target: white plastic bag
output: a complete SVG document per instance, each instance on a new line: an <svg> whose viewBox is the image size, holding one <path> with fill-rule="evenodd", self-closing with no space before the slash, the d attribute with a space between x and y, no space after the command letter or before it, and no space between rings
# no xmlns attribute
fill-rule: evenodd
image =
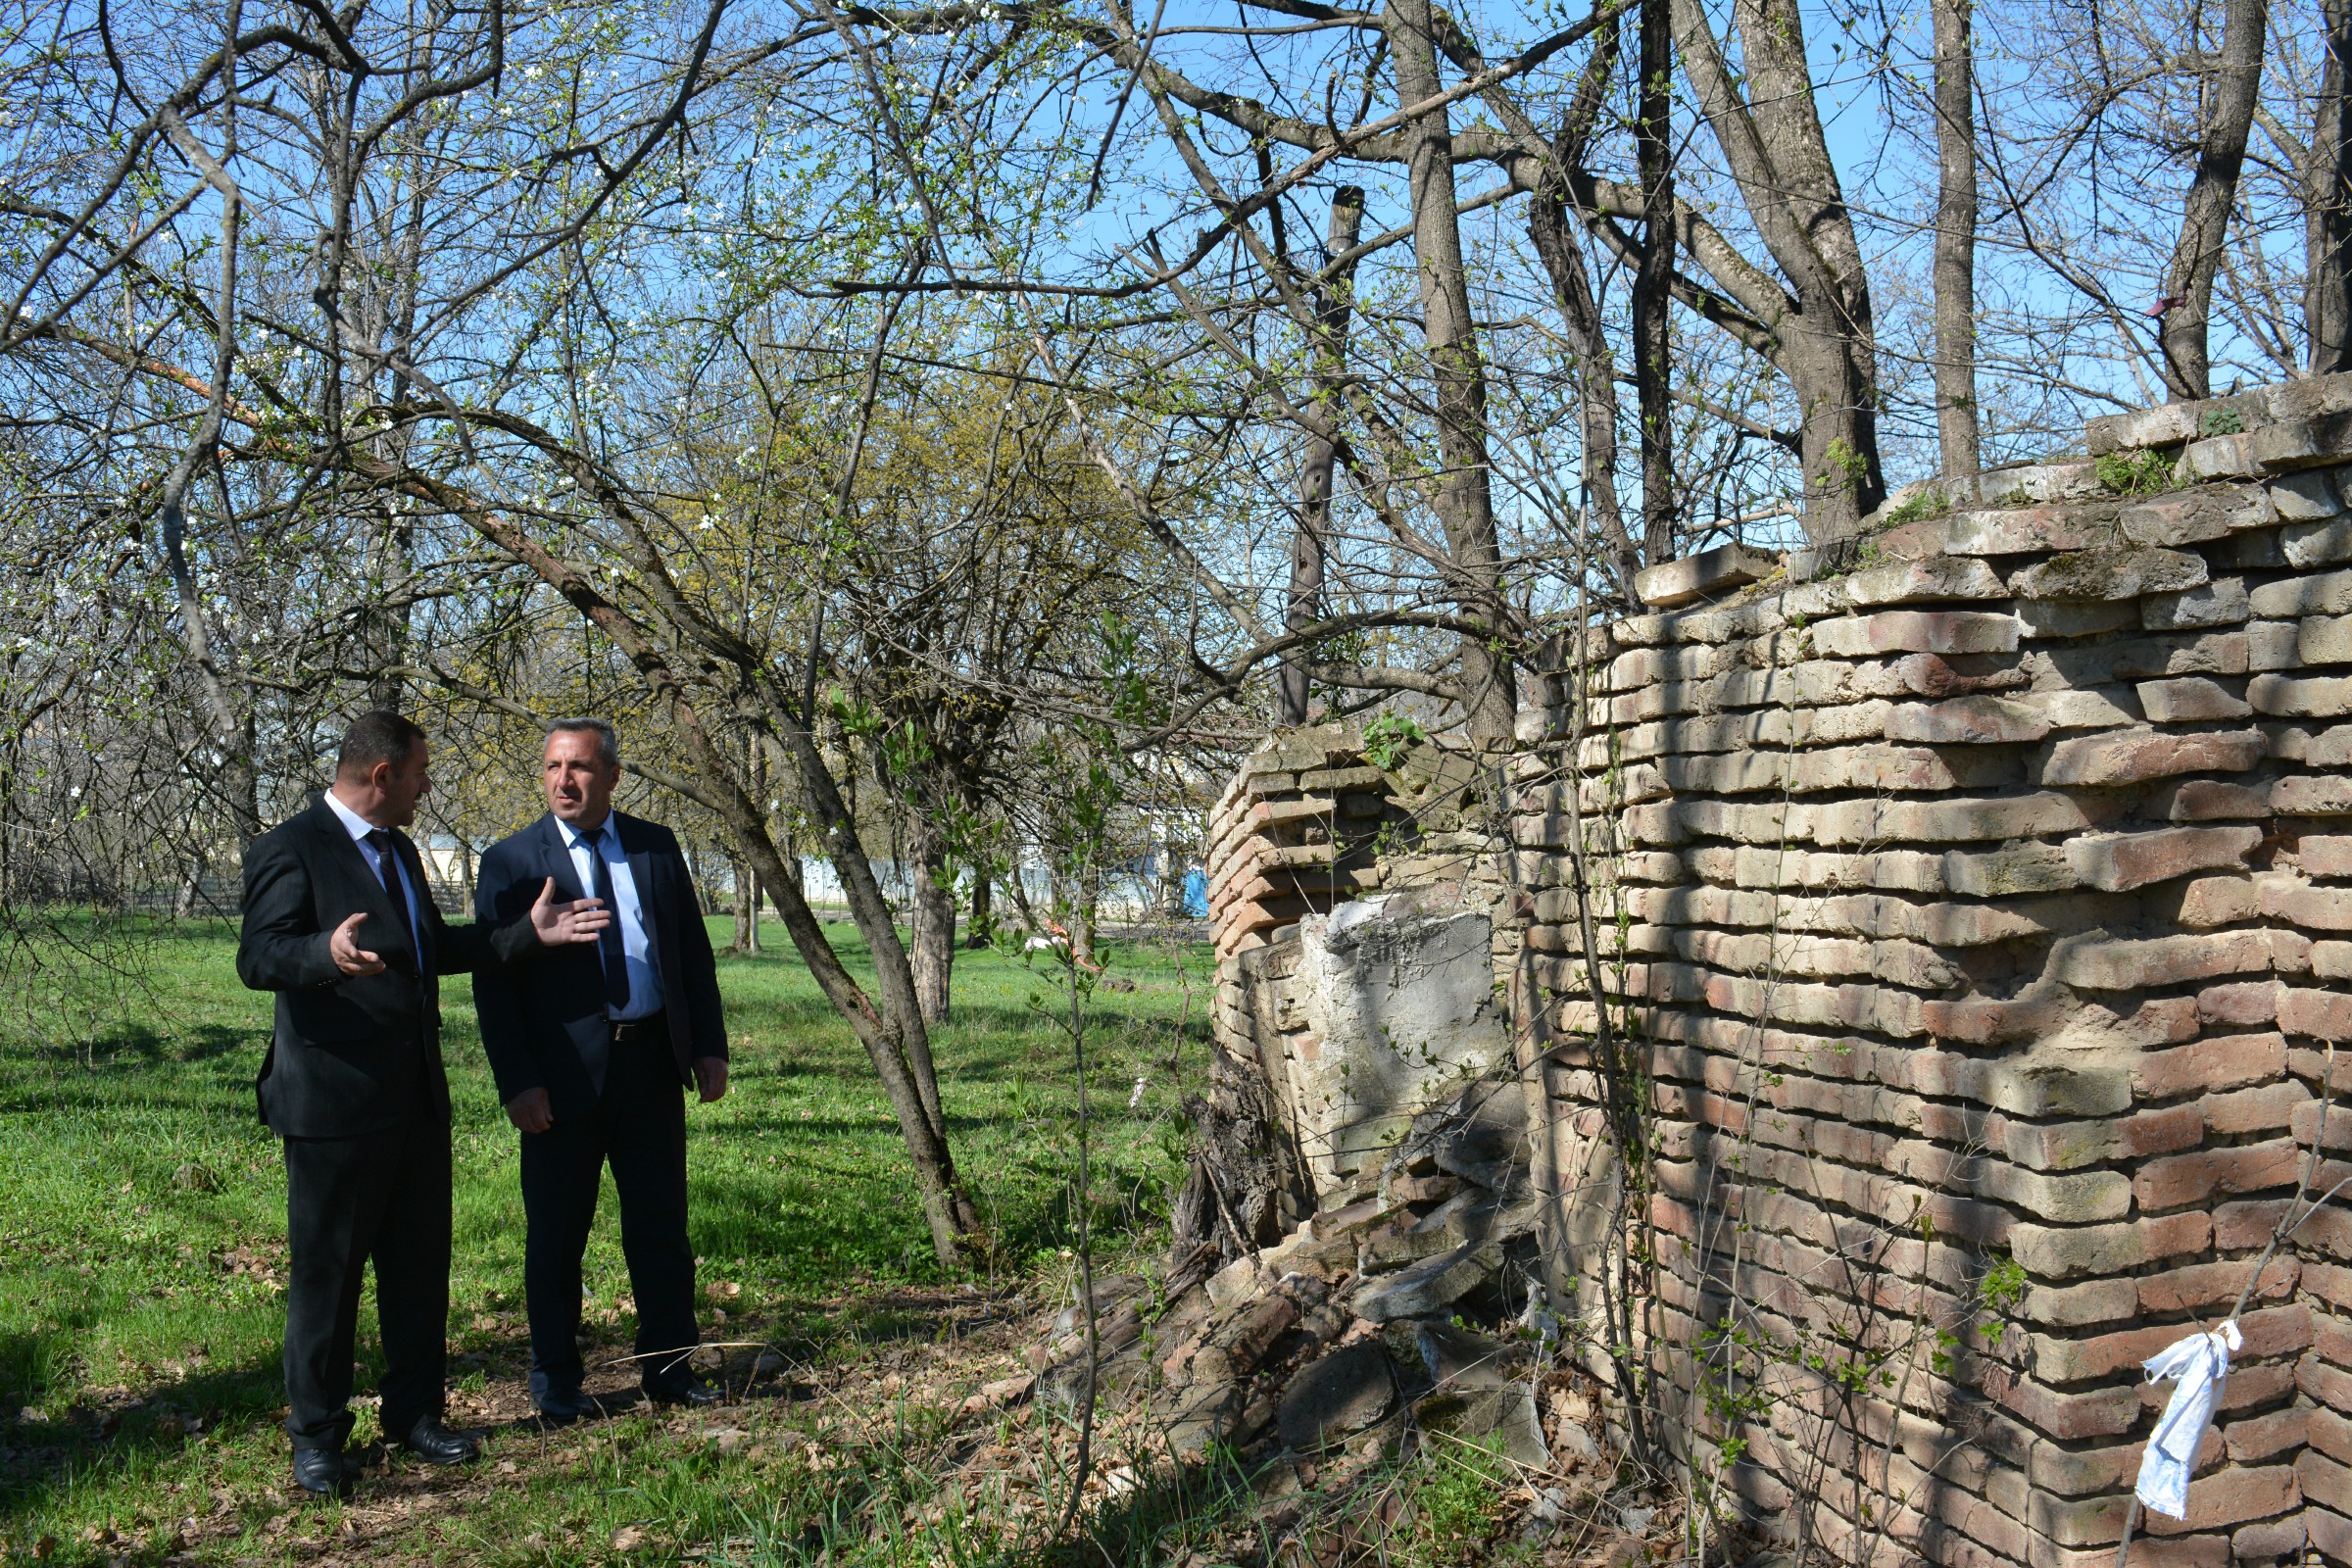
<svg viewBox="0 0 2352 1568"><path fill-rule="evenodd" d="M2195 1459L2228 1374L2230 1353L2242 1348L2242 1337L2233 1318L2209 1333L2201 1332L2180 1340L2143 1364L2150 1381L2179 1380L2147 1445L2135 1490L2140 1502L2149 1510L2178 1520L2185 1517L2187 1488Z"/></svg>

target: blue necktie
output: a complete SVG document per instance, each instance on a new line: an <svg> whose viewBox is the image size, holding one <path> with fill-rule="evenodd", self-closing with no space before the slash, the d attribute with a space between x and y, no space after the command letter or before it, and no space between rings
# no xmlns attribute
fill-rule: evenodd
<svg viewBox="0 0 2352 1568"><path fill-rule="evenodd" d="M399 916L402 929L408 938L417 970L421 975L423 964L421 947L405 892L402 876L397 868L396 842L389 830L377 829L367 835L368 841L376 852L378 874Z"/></svg>
<svg viewBox="0 0 2352 1568"><path fill-rule="evenodd" d="M603 847L604 840L611 831L610 824L588 839L593 868L593 895L612 917L600 936L599 943L609 1011L614 1015L626 1009L631 994L612 878Z"/></svg>

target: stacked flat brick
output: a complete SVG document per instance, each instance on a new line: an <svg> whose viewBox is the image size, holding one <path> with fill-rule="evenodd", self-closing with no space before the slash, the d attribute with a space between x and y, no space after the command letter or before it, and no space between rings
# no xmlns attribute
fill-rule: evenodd
<svg viewBox="0 0 2352 1568"><path fill-rule="evenodd" d="M1851 542L1795 556L1764 581L1754 559L1662 568L1690 608L1629 619L1584 649L1586 704L1520 759L1516 870L1532 894L1526 1018L1556 1046L1548 1088L1573 1128L1594 1090L1578 1043L1594 1017L1565 850L1582 835L1595 878L1602 992L1646 1043L1656 1118L1648 1208L1658 1243L1655 1334L1683 1390L1711 1378L1695 1428L1745 1445L1734 1482L1764 1515L1813 1495L1812 1540L1838 1558L2085 1568L2112 1562L2142 1446L2167 1391L2141 1384L2139 1361L2230 1311L2319 1137L2328 1043L2352 1034L2352 376L2094 421L2086 459L1920 491ZM2150 1519L2133 1562L2213 1565L2303 1551L2352 1563L2352 1214L2342 1198L2294 1236L2261 1281L2182 1524ZM1838 1393L1838 1357L1926 1322L1953 1333ZM2348 1173L2352 1106L2328 1115L2321 1190ZM1728 1319L1749 1337L1743 1349L1708 1339Z"/></svg>
<svg viewBox="0 0 2352 1568"><path fill-rule="evenodd" d="M1278 930L1381 885L1375 841L1391 813L1386 777L1360 757L1360 737L1343 725L1289 729L1263 741L1223 793L1211 812L1205 852L1209 910L1217 929L1220 960L1264 944Z"/></svg>

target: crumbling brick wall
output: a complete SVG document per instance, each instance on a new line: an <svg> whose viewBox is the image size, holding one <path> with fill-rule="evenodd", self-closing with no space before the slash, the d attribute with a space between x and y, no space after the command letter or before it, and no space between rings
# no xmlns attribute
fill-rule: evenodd
<svg viewBox="0 0 2352 1568"><path fill-rule="evenodd" d="M1652 1345L1681 1388L1684 1435L1745 1446L1732 1480L1765 1513L1818 1500L1804 1527L1833 1555L2105 1568L2163 1390L2141 1384L2140 1360L2231 1309L2319 1135L2327 1043L2351 1035L2352 710L2352 378L2347 376L2094 421L2087 458L1916 491L1850 541L1774 561L1732 550L1648 573L1645 613L1563 655L1564 687L1588 691L1519 761L1516 871L1530 896L1522 1020L1544 1050L1560 1143L1539 1161L1559 1184L1593 1137L1592 1002L1565 850L1582 835L1594 880L1602 998L1639 1040L1654 1117L1645 1201L1655 1248ZM2352 1563L2352 1216L2337 1199L2265 1271L2182 1525L2152 1519L2134 1561L2213 1565L2302 1551ZM1805 1355L1899 1340L1922 1321L1952 1333L1841 1397ZM2346 1175L2352 1109L2330 1113L2320 1190ZM1742 1348L1708 1338L1727 1321L1751 1338Z"/></svg>
<svg viewBox="0 0 2352 1568"><path fill-rule="evenodd" d="M1430 912L1495 908L1505 901L1504 837L1478 767L1457 749L1426 741L1396 743L1385 769L1367 759L1360 725L1327 724L1278 730L1256 748L1218 799L1207 832L1208 901L1219 959L1214 1019L1225 1048L1256 1061L1299 1139L1300 1079L1311 1075L1321 1051L1300 987L1299 921L1368 898ZM1494 919L1494 962L1507 965L1519 940L1515 923Z"/></svg>

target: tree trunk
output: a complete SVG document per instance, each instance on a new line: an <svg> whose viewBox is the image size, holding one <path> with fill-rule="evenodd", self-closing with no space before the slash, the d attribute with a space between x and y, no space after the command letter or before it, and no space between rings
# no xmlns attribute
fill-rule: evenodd
<svg viewBox="0 0 2352 1568"><path fill-rule="evenodd" d="M1802 411L1798 452L1806 486L1805 529L1815 539L1844 536L1885 498L1877 426L1875 330L1866 267L1821 124L1797 0L1738 0L1734 8L1745 76L1736 78L1698 0L1675 0L1674 22L1685 70L1759 235L1793 290L1797 307L1791 316L1770 323L1779 335L1778 361Z"/></svg>
<svg viewBox="0 0 2352 1568"><path fill-rule="evenodd" d="M1227 1260L1271 1244L1316 1210L1316 1193L1303 1156L1277 1108L1258 1061L1229 1054L1220 1040L1211 1043L1209 1080L1205 1094L1186 1098L1183 1111L1196 1136L1189 1175L1172 1207L1172 1258L1185 1258L1205 1242Z"/></svg>
<svg viewBox="0 0 2352 1568"><path fill-rule="evenodd" d="M993 894L993 867L984 859L974 865L970 919L964 946L971 951L985 950L992 944L994 932Z"/></svg>
<svg viewBox="0 0 2352 1568"><path fill-rule="evenodd" d="M738 858L730 861L733 886L734 934L733 948L739 955L757 952L760 892L755 878L746 861Z"/></svg>
<svg viewBox="0 0 2352 1568"><path fill-rule="evenodd" d="M1018 857L1020 848L1016 845L1011 856L1006 874L1005 887L1011 896L1025 933L1031 936L1042 935L1046 929L1032 906ZM1054 885L1057 895L1058 885L1057 880Z"/></svg>
<svg viewBox="0 0 2352 1568"><path fill-rule="evenodd" d="M1570 222L1568 172L1582 168L1592 129L1610 85L1621 45L1619 24L1612 18L1599 35L1579 83L1577 94L1539 171L1528 210L1530 239L1549 279L1572 350L1578 386L1584 535L1599 539L1625 604L1639 607L1634 578L1647 563L1626 530L1616 476L1619 448L1614 353L1601 319L1583 250Z"/></svg>
<svg viewBox="0 0 2352 1568"><path fill-rule="evenodd" d="M2218 273L2256 105L2267 28L2268 0L2227 0L2222 47L2218 61L2207 62L2198 94L2204 110L2196 173L2184 202L2180 231L2165 277L2161 341L2167 396L2177 401L2205 399L2211 395L2208 321L2213 284Z"/></svg>
<svg viewBox="0 0 2352 1568"><path fill-rule="evenodd" d="M944 1021L950 1016L956 910L945 835L919 813L914 817L910 855L912 869L910 896L910 958L913 982L922 1018L927 1025Z"/></svg>
<svg viewBox="0 0 2352 1568"><path fill-rule="evenodd" d="M817 827L823 849L840 878L851 917L866 944L874 966L881 1017L896 1040L933 1130L944 1148L946 1137L934 1063L906 946L900 937L895 913L874 873L857 827L856 817L811 732L795 716L790 694L773 693L765 711L780 736L780 750L800 782L803 798Z"/></svg>
<svg viewBox="0 0 2352 1568"><path fill-rule="evenodd" d="M754 955L760 952L760 913L764 894L758 871L747 864L744 869L748 880L749 899L738 896L738 908L749 904L749 919L740 919L741 952ZM768 759L765 752L753 737L746 736L747 764L752 783L751 792L756 805L769 800ZM791 858L787 854L779 858Z"/></svg>
<svg viewBox="0 0 2352 1568"><path fill-rule="evenodd" d="M392 502L387 500L369 531L368 569L376 600L366 609L362 635L370 668L367 697L370 708L404 712L409 695L407 678L394 671L408 662L412 630L410 609L406 602L396 605L384 602L394 588L404 596L414 565L414 525L394 511Z"/></svg>
<svg viewBox="0 0 2352 1568"><path fill-rule="evenodd" d="M1294 536L1285 628L1296 633L1319 617L1337 455L1335 444L1320 435L1308 435L1299 479L1299 514ZM1319 340L1309 345L1316 377L1311 404L1326 421L1336 421L1340 414L1339 374L1344 368L1352 307L1353 260L1336 274L1317 283L1315 301ZM1309 710L1308 665L1314 661L1311 648L1296 647L1286 656L1279 673L1275 721L1279 726L1306 723ZM1325 252L1327 263L1355 248L1360 238L1365 194L1358 186L1343 186L1333 198Z"/></svg>
<svg viewBox="0 0 2352 1568"><path fill-rule="evenodd" d="M2352 0L2322 0L2327 30L2326 52L2307 171L2307 264L2306 310L2312 372L2321 375L2352 369L2352 137L2345 105L2347 81L2352 79Z"/></svg>
<svg viewBox="0 0 2352 1568"><path fill-rule="evenodd" d="M1471 308L1460 237L1449 115L1443 108L1415 120L1404 131L1415 253L1426 346L1435 386L1435 421L1443 473L1437 484L1437 506L1446 538L1455 597L1464 617L1492 630L1462 635L1459 657L1460 684L1470 739L1477 746L1507 746L1513 740L1516 694L1509 659L1492 635L1500 629L1501 561L1492 503L1485 418L1487 384ZM1424 103L1441 92L1430 0L1389 0L1382 17L1400 103Z"/></svg>
<svg viewBox="0 0 2352 1568"><path fill-rule="evenodd" d="M1635 131L1638 177L1642 188L1643 244L1632 288L1632 326L1642 479L1642 551L1646 562L1657 563L1673 559L1677 510L1673 455L1670 327L1671 286L1676 261L1675 196L1672 166L1671 76L1673 66L1671 0L1642 0L1639 18L1639 73Z"/></svg>
<svg viewBox="0 0 2352 1568"><path fill-rule="evenodd" d="M1981 468L1981 435L1976 391L1976 347L1974 331L1974 257L1979 209L1973 109L1973 0L1933 0L1935 62L1934 98L1939 165L1937 230L1934 258L1936 408L1941 470L1948 476L1974 475Z"/></svg>
<svg viewBox="0 0 2352 1568"><path fill-rule="evenodd" d="M1616 477L1619 443L1613 352L1602 325L1580 243L1570 227L1555 176L1548 172L1529 202L1528 217L1531 241L1551 281L1554 299L1573 352L1578 388L1581 446L1580 472L1585 525L1606 553L1620 594L1628 605L1638 605L1634 578L1646 563L1626 530Z"/></svg>

